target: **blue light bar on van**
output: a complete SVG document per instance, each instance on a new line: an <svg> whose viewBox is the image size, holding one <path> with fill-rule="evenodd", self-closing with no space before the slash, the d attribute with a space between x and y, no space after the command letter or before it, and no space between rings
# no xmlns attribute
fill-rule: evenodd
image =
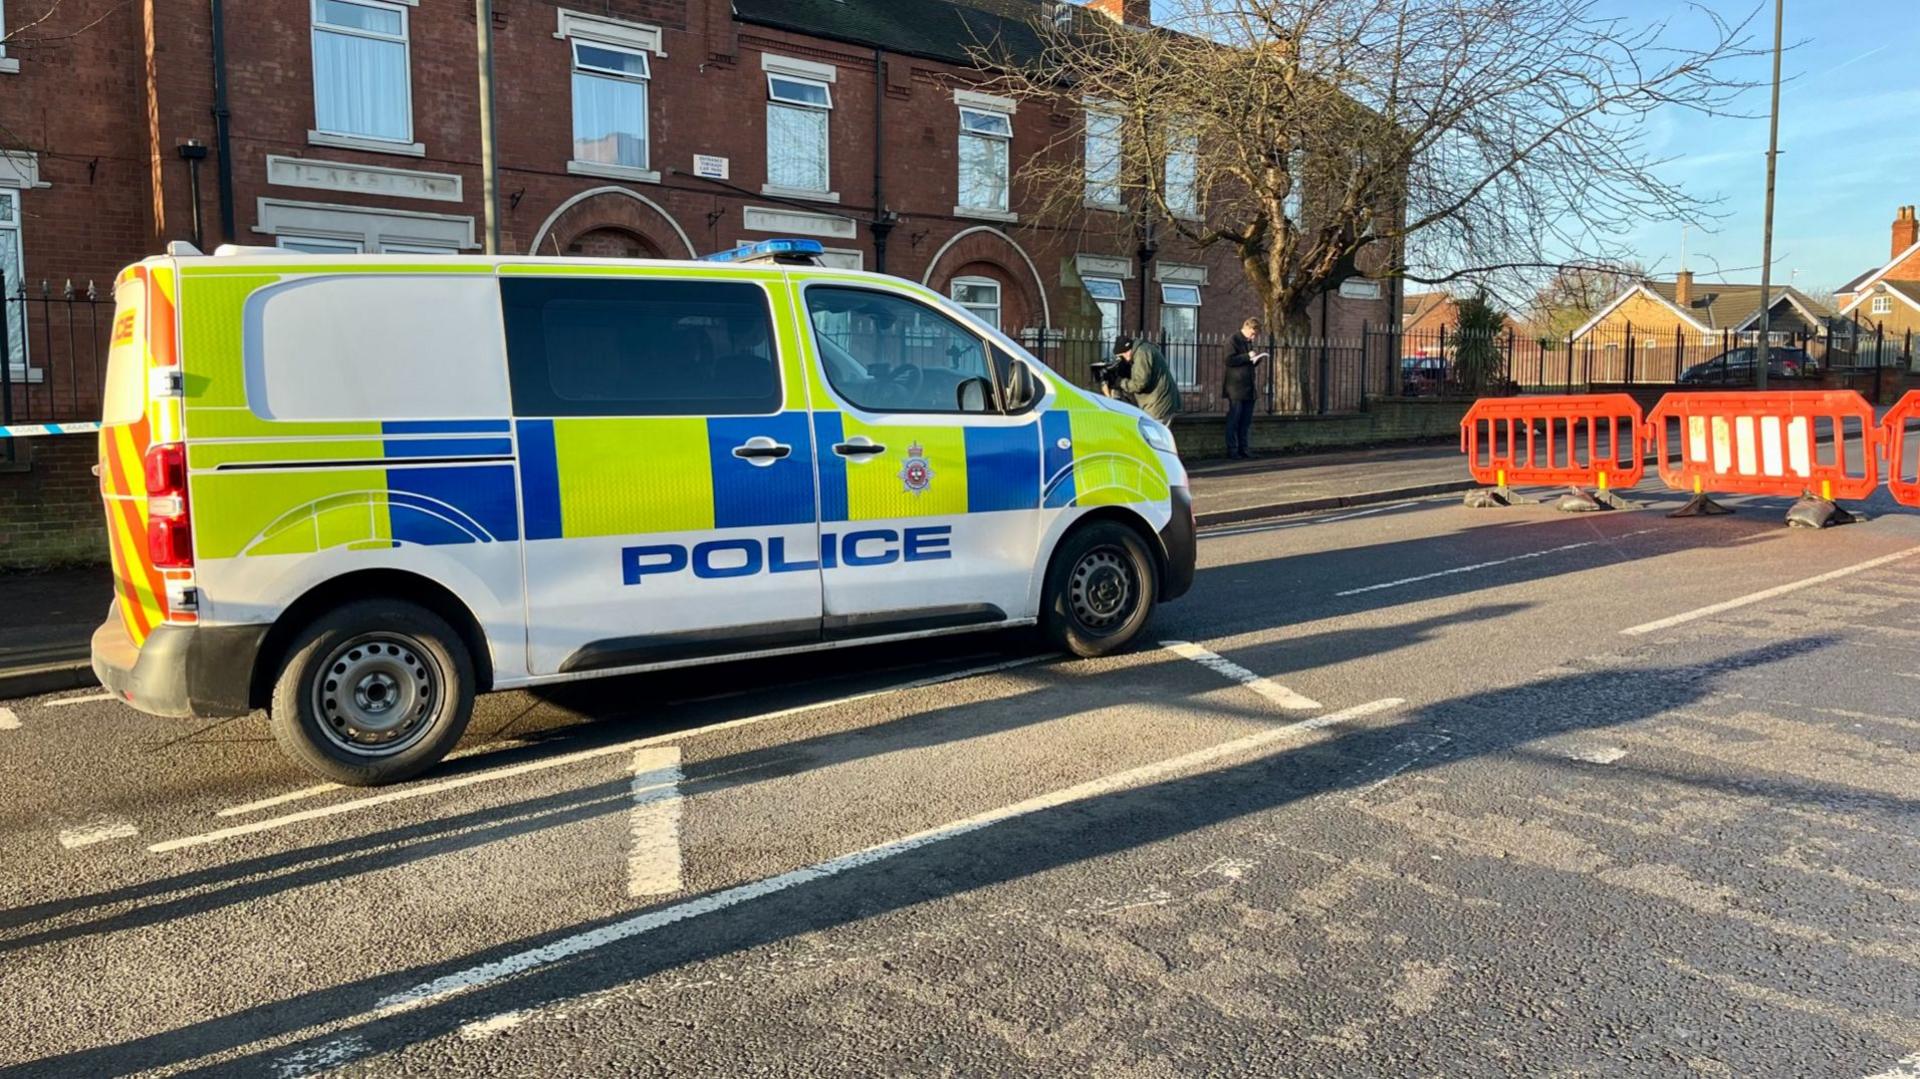
<svg viewBox="0 0 1920 1079"><path fill-rule="evenodd" d="M701 261L728 263L742 263L758 261L769 261L780 263L815 265L824 253L823 245L816 240L800 239L775 239L702 256Z"/></svg>

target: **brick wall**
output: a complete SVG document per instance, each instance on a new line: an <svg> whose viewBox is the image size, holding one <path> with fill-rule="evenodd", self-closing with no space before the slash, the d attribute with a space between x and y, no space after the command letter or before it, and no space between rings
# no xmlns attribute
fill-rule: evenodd
<svg viewBox="0 0 1920 1079"><path fill-rule="evenodd" d="M1456 438L1470 401L1405 400L1385 398L1369 402L1365 411L1352 414L1321 416L1255 416L1252 437L1254 450L1267 453L1291 453ZM1173 428L1182 458L1189 462L1225 457L1224 419L1212 416L1181 416L1174 419Z"/></svg>
<svg viewBox="0 0 1920 1079"><path fill-rule="evenodd" d="M95 479L90 471L96 460L95 441L86 435L15 440L15 460L10 464L0 457L0 571L84 563L104 563L107 559L104 517Z"/></svg>

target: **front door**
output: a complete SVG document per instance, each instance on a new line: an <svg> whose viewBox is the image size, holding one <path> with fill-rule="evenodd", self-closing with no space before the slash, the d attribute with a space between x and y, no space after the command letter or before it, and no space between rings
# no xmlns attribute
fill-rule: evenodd
<svg viewBox="0 0 1920 1079"><path fill-rule="evenodd" d="M603 670L819 641L821 609L813 443L798 359L780 347L773 327L793 325L784 278L778 271L688 281L687 271L640 268L609 276L505 276L502 285L520 464L530 665L535 675Z"/></svg>
<svg viewBox="0 0 1920 1079"><path fill-rule="evenodd" d="M918 298L871 285L803 280L796 291L806 322L820 479L825 634L830 640L986 624L1033 615L1027 608L1040 534L1041 448L1037 414L1004 414L986 337L961 320Z"/></svg>

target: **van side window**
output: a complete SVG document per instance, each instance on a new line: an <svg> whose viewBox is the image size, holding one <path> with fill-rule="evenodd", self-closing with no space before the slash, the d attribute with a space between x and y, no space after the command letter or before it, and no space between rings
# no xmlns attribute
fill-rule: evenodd
<svg viewBox="0 0 1920 1079"><path fill-rule="evenodd" d="M997 411L996 386L982 337L934 308L900 296L867 289L813 286L805 291L808 313L824 372L835 391L853 406L870 411L940 413Z"/></svg>
<svg viewBox="0 0 1920 1079"><path fill-rule="evenodd" d="M697 282L644 279L508 278L501 281L507 348L516 416L612 416L757 415L779 412L782 398L767 294L760 285L741 282Z"/></svg>

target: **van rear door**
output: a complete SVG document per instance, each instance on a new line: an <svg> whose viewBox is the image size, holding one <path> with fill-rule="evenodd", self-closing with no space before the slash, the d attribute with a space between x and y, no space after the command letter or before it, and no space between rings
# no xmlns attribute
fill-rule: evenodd
<svg viewBox="0 0 1920 1079"><path fill-rule="evenodd" d="M176 275L170 262L150 261L127 268L116 281L114 317L103 398L102 427L99 433L98 471L105 512L118 615L136 649L169 617L166 584L149 551L150 514L147 459L153 446L178 440L177 398L152 396L157 372L177 371Z"/></svg>

